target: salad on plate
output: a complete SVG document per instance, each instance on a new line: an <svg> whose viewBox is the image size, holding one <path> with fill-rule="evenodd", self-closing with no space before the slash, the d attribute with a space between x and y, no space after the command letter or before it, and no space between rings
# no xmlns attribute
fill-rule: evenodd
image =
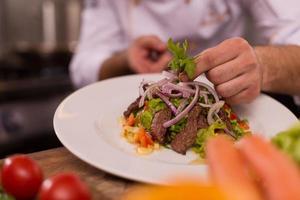
<svg viewBox="0 0 300 200"><path fill-rule="evenodd" d="M164 78L156 82L144 80L140 83L139 90L139 97L132 103L131 103L123 114L122 123L122 135L127 141L136 145L138 154L148 154L161 147L169 148L178 153L185 155L188 150L192 150L203 158L205 157L205 144L208 138L221 134L228 134L233 140L237 140L246 134L250 134L250 129L247 121L239 118L233 110L216 92L211 86L205 83L194 80L196 64L196 59L187 55L188 45L187 40L183 44L175 43L169 38L168 45L169 51L173 54L173 58L169 63L169 70L161 72Z"/></svg>

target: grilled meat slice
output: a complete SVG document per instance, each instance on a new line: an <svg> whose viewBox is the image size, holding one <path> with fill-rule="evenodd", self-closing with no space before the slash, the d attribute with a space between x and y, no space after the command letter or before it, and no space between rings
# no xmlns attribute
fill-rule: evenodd
<svg viewBox="0 0 300 200"><path fill-rule="evenodd" d="M141 96L139 96L136 100L129 105L126 111L123 112L124 117L127 117L125 118L129 117L129 115L133 112L138 110L139 108L139 102L141 98Z"/></svg>
<svg viewBox="0 0 300 200"><path fill-rule="evenodd" d="M207 115L204 108L201 108L201 109L198 119L197 127L198 131L200 129L206 128L210 125L208 125L206 114Z"/></svg>
<svg viewBox="0 0 300 200"><path fill-rule="evenodd" d="M176 135L174 139L171 143L171 148L175 151L181 154L183 154L185 155L187 150L193 145L196 139L197 135L198 126L198 122L201 110L201 107L198 105L196 105L191 111L188 116L186 125L181 132Z"/></svg>
<svg viewBox="0 0 300 200"><path fill-rule="evenodd" d="M218 114L219 116L222 120L223 121L225 122L226 126L229 131L233 132L233 128L229 118L224 108L225 107L222 107L219 112Z"/></svg>
<svg viewBox="0 0 300 200"><path fill-rule="evenodd" d="M153 119L152 121L151 130L151 134L155 141L160 142L158 143L162 144L164 143L167 130L167 129L163 127L163 125L165 122L170 120L172 116L172 113L170 109L168 108L166 108L160 111L155 114Z"/></svg>

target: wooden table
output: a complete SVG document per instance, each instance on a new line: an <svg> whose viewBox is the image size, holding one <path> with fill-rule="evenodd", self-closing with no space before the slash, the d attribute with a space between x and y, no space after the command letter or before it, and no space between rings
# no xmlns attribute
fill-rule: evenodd
<svg viewBox="0 0 300 200"><path fill-rule="evenodd" d="M63 172L73 172L80 176L81 178L89 187L94 200L119 200L124 194L129 189L138 184L137 183L123 179L117 177L104 172L89 165L80 160L64 148L58 148L30 154L28 155L39 163L43 171L46 178L55 174Z"/></svg>

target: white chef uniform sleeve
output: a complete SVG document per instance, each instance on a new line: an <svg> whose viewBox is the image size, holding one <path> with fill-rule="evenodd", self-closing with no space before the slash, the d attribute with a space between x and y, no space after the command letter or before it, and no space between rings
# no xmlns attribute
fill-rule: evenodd
<svg viewBox="0 0 300 200"><path fill-rule="evenodd" d="M122 40L121 28L120 23L116 15L115 10L111 4L110 0L87 0L85 8L82 14L82 21L80 37L78 46L77 46L75 54L72 59L70 66L71 77L73 82L75 86L80 87L97 81L102 63L114 53L114 52L119 51L124 48Z"/></svg>
<svg viewBox="0 0 300 200"><path fill-rule="evenodd" d="M250 9L250 14L254 22L254 25L257 38L258 43L263 44L293 44L300 45L300 1L298 0L243 0L246 8Z"/></svg>

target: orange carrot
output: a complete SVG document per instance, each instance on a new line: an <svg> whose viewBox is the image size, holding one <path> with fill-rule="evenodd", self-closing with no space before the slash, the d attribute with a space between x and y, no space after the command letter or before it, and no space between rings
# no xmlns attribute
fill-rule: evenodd
<svg viewBox="0 0 300 200"><path fill-rule="evenodd" d="M131 126L133 126L135 123L135 118L133 113L131 113L127 119L126 121L126 125Z"/></svg>
<svg viewBox="0 0 300 200"><path fill-rule="evenodd" d="M212 178L217 184L223 188L225 192L231 194L233 194L237 197L234 199L245 200L261 200L261 196L254 182L249 175L246 169L246 166L241 156L238 151L234 146L234 142L225 136L220 135L211 139L207 142L206 151L207 158L210 169L210 173Z"/></svg>
<svg viewBox="0 0 300 200"><path fill-rule="evenodd" d="M244 156L246 160L249 165L254 171L257 176L262 180L262 186L265 189L268 200L300 200L300 174L299 170L295 164L285 155L278 150L268 142L261 138L257 136L250 136L242 139L238 144L239 149Z"/></svg>

